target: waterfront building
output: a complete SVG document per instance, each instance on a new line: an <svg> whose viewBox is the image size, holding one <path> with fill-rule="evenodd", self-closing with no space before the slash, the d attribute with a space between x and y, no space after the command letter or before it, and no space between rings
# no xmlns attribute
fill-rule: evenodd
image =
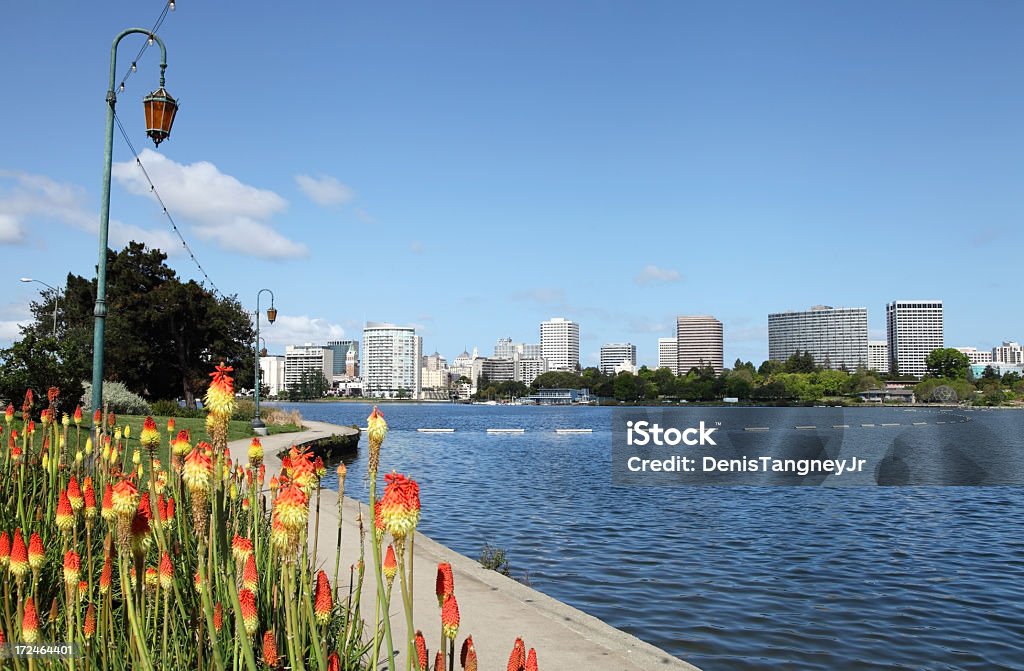
<svg viewBox="0 0 1024 671"><path fill-rule="evenodd" d="M527 397L529 401L538 405L558 405L589 404L590 400L589 389L541 389Z"/></svg>
<svg viewBox="0 0 1024 671"><path fill-rule="evenodd" d="M918 300L916 301L895 301L886 305L887 329L887 338L890 360L890 371L897 372L901 375L911 375L921 378L926 372L925 361L928 355L936 349L944 347L944 324L943 303L939 300Z"/></svg>
<svg viewBox="0 0 1024 671"><path fill-rule="evenodd" d="M542 357L519 357L515 359L515 380L528 385L532 384L535 379L542 374L548 372L548 365L547 360Z"/></svg>
<svg viewBox="0 0 1024 671"><path fill-rule="evenodd" d="M675 374L678 368L677 343L675 336L670 338L658 338L658 368L668 368Z"/></svg>
<svg viewBox="0 0 1024 671"><path fill-rule="evenodd" d="M481 374L485 376L490 383L497 383L511 381L515 380L515 364L513 359L497 358L487 358L482 360L481 367Z"/></svg>
<svg viewBox="0 0 1024 671"><path fill-rule="evenodd" d="M699 316L677 316L677 374L684 375L694 368L712 367L717 375L721 375L723 368L723 324L712 316L703 315Z"/></svg>
<svg viewBox="0 0 1024 671"><path fill-rule="evenodd" d="M330 385L333 378L333 350L327 347L307 343L301 346L291 345L286 346L284 380L286 389L291 389L297 387L309 372L320 372Z"/></svg>
<svg viewBox="0 0 1024 671"><path fill-rule="evenodd" d="M421 384L422 390L442 391L447 392L449 386L450 372L445 357L436 352L435 353L422 357Z"/></svg>
<svg viewBox="0 0 1024 671"><path fill-rule="evenodd" d="M403 396L416 399L420 397L422 388L421 368L422 340L411 326L399 326L389 323L367 322L363 331L363 349L362 366L364 395L373 397L392 398Z"/></svg>
<svg viewBox="0 0 1024 671"><path fill-rule="evenodd" d="M500 338L496 343L494 350L494 358L509 359L523 358L534 359L542 358L543 354L540 344L516 343L510 338Z"/></svg>
<svg viewBox="0 0 1024 671"><path fill-rule="evenodd" d="M1024 349L1019 343L1010 341L1005 341L999 346L992 349L992 363L1015 364L1024 364Z"/></svg>
<svg viewBox="0 0 1024 671"><path fill-rule="evenodd" d="M868 369L887 374L890 366L888 347L888 342L884 341L868 341Z"/></svg>
<svg viewBox="0 0 1024 671"><path fill-rule="evenodd" d="M600 349L600 370L603 374L610 375L615 373L615 367L624 362L629 362L635 370L637 361L636 346L630 343L613 343L604 345Z"/></svg>
<svg viewBox="0 0 1024 671"><path fill-rule="evenodd" d="M358 350L359 345L357 340L348 339L328 341L326 347L332 350L333 356L333 367L332 372L328 377L329 380L333 377L342 378L347 376L352 377L359 374L357 372L350 376L347 372L346 368L348 363L348 353L354 349ZM358 367L358 355L357 353L354 363Z"/></svg>
<svg viewBox="0 0 1024 671"><path fill-rule="evenodd" d="M993 362L993 352L986 350L979 350L974 347L959 347L955 349L968 356L969 364L973 365L978 364L988 364Z"/></svg>
<svg viewBox="0 0 1024 671"><path fill-rule="evenodd" d="M579 368L579 325L575 322L558 317L540 323L540 342L542 358L547 359L549 370L556 371L569 371L576 372Z"/></svg>
<svg viewBox="0 0 1024 671"><path fill-rule="evenodd" d="M835 369L844 368L851 370L869 365L867 308L835 308L818 304L805 311L788 311L768 315L768 331L769 359L783 362L797 352L810 353L818 366Z"/></svg>
<svg viewBox="0 0 1024 671"><path fill-rule="evenodd" d="M285 390L285 357L280 355L260 356L259 362L261 373L261 397L266 396L278 396L281 392Z"/></svg>
<svg viewBox="0 0 1024 671"><path fill-rule="evenodd" d="M986 364L972 364L970 367L975 379L981 379L985 373L986 369L991 368L994 373L1001 377L1004 375L1014 373L1024 378L1024 364L1010 364L994 362Z"/></svg>

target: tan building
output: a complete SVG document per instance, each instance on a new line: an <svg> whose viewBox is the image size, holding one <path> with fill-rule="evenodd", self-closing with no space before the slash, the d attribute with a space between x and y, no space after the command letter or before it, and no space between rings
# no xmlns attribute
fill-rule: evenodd
<svg viewBox="0 0 1024 671"><path fill-rule="evenodd" d="M677 316L677 374L684 375L694 368L712 367L718 376L723 372L723 324L712 316L702 315L700 316Z"/></svg>

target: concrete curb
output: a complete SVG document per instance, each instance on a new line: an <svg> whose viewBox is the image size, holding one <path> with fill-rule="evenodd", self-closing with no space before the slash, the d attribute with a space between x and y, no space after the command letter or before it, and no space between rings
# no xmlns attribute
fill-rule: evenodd
<svg viewBox="0 0 1024 671"><path fill-rule="evenodd" d="M414 541L415 579L413 593L414 623L422 630L433 655L440 637L440 617L433 583L437 564L446 560L452 564L461 619L456 655L466 635L472 634L481 669L505 668L516 636L521 636L528 647L536 648L541 669L577 668L598 671L637 671L649 669L669 669L695 671L699 669L588 614L482 566L418 532ZM319 523L319 546L315 562L333 579L338 522L337 491L322 490ZM306 431L262 437L268 479L280 472L281 463L275 454L293 445L351 428L305 420ZM348 580L348 567L358 561L358 517L361 513L369 534L369 507L345 496L342 525L342 585ZM396 584L390 608L395 648L405 655L405 621ZM363 588L364 617L371 618L375 592L372 570L367 570ZM249 438L229 444L234 461L246 463ZM367 536L365 563L373 565ZM349 478L361 478L365 475L353 473Z"/></svg>

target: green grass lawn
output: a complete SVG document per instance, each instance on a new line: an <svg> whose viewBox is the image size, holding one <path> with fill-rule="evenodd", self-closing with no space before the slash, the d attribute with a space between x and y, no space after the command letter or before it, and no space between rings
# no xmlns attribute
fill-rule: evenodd
<svg viewBox="0 0 1024 671"><path fill-rule="evenodd" d="M204 418L175 418L175 437L178 431L189 430L193 445L200 440L209 440ZM117 426L131 426L131 432L130 443L133 448L138 446L138 441L146 416L136 415L116 415ZM254 435L251 425L251 420L233 420L228 424L228 441L248 438ZM303 429L293 424L279 426L275 425L267 425L270 434L288 433L300 431ZM152 416L165 442L168 436L166 429L168 416Z"/></svg>

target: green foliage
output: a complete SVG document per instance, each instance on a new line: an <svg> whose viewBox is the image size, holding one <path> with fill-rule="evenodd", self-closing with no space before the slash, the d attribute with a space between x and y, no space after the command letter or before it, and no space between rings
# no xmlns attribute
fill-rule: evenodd
<svg viewBox="0 0 1024 671"><path fill-rule="evenodd" d="M784 371L787 373L812 373L821 369L816 365L813 355L808 351L801 353L799 350L792 355L787 360L784 365Z"/></svg>
<svg viewBox="0 0 1024 671"><path fill-rule="evenodd" d="M104 381L103 387L102 400L105 409L116 414L141 415L147 415L152 413L150 405L140 396L128 390L124 384L117 382ZM81 403L84 413L91 414L92 382L84 382L83 387L83 397Z"/></svg>
<svg viewBox="0 0 1024 671"><path fill-rule="evenodd" d="M959 379L967 379L970 364L967 355L954 348L940 348L932 351L925 360L926 367L929 376L940 378Z"/></svg>
<svg viewBox="0 0 1024 671"><path fill-rule="evenodd" d="M255 404L254 400L244 399L237 399L235 409L232 415L232 420L241 421L251 421L255 415Z"/></svg>
<svg viewBox="0 0 1024 671"><path fill-rule="evenodd" d="M161 399L150 404L152 414L156 415L179 418L205 418L207 412L203 409L182 407L176 400L165 399Z"/></svg>
<svg viewBox="0 0 1024 671"><path fill-rule="evenodd" d="M482 549L479 559L479 563L486 569L493 570L506 576L511 577L511 570L506 551L504 549L485 544Z"/></svg>
<svg viewBox="0 0 1024 671"><path fill-rule="evenodd" d="M298 381L292 384L287 393L291 400L310 400L323 398L330 388L330 383L324 375L322 371L318 369L307 369L302 372Z"/></svg>

